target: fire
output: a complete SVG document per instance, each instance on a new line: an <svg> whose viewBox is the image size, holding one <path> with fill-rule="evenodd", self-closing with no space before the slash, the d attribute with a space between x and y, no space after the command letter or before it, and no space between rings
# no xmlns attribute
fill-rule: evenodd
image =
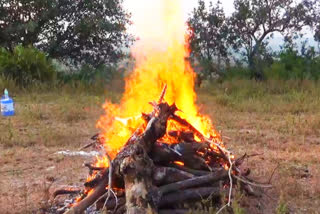
<svg viewBox="0 0 320 214"><path fill-rule="evenodd" d="M204 135L209 138L212 137L220 139L219 134L215 132L211 124L209 117L200 115L196 102L196 94L194 90L195 73L192 69L188 60L189 56L189 47L187 43L185 34L186 26L183 19L182 10L182 0L177 0L173 1L169 0L162 0L160 9L162 9L160 14L155 13L151 24L157 26L157 31L150 33L150 24L144 22L148 21L148 16L135 22L140 39L133 48L132 53L136 60L136 67L126 80L125 91L120 104L114 104L107 101L103 106L106 114L100 118L96 127L101 128L105 147L109 154L114 158L119 151L137 128L146 124L141 117L141 113L148 113L152 111L152 107L148 102L157 100L164 85L167 84L167 89L165 100L170 104L175 103L180 111L177 114L189 122ZM178 130L180 127L172 121L168 122L168 130ZM101 160L98 164L101 165Z"/></svg>
<svg viewBox="0 0 320 214"><path fill-rule="evenodd" d="M174 163L181 166L184 166L184 163L180 161L175 161Z"/></svg>

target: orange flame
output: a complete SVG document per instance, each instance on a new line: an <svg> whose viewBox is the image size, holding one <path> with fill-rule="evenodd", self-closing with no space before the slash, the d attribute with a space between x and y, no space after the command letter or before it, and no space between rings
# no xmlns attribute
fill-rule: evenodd
<svg viewBox="0 0 320 214"><path fill-rule="evenodd" d="M174 161L175 164L182 166L184 166L184 163L180 161Z"/></svg>
<svg viewBox="0 0 320 214"><path fill-rule="evenodd" d="M195 73L193 71L188 60L189 56L189 48L185 38L185 34L186 26L183 19L181 0L162 0L162 11L158 17L152 17L153 22L158 28L156 35L156 39L150 41L148 30L148 25L144 26L145 23L136 23L140 28L140 39L132 51L136 61L136 67L129 77L126 79L125 92L120 104L113 104L107 101L103 106L106 113L97 123L97 127L101 129L106 149L113 158L130 137L137 127L144 123L140 116L143 113L148 113L152 111L152 106L147 102L157 100L164 85L167 84L167 91L164 99L170 104L175 103L180 110L177 114L188 121L207 137L213 136L215 137L219 136L214 130L208 117L200 115L196 103L196 94L194 90ZM168 130L172 130L177 129L177 125L170 121L168 124ZM148 21L148 16L143 18Z"/></svg>

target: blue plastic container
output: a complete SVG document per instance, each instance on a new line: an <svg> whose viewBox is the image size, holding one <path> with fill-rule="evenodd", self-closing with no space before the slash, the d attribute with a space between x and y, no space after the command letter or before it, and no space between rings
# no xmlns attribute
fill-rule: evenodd
<svg viewBox="0 0 320 214"><path fill-rule="evenodd" d="M0 101L1 111L1 115L4 116L13 116L15 114L14 107L14 102L12 98L10 98L7 90L5 90L4 97L3 95Z"/></svg>

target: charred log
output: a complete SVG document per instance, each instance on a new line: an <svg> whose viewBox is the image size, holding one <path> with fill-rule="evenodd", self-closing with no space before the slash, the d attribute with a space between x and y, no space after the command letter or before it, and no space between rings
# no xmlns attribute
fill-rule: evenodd
<svg viewBox="0 0 320 214"><path fill-rule="evenodd" d="M84 166L88 168L89 170L89 175L92 175L94 171L101 171L106 168L102 167L98 167L94 166L89 163L84 163Z"/></svg>
<svg viewBox="0 0 320 214"><path fill-rule="evenodd" d="M193 142L195 141L194 137L194 133L190 131L170 131L168 132L169 136L175 137L178 141L183 142L183 141L188 142Z"/></svg>
<svg viewBox="0 0 320 214"><path fill-rule="evenodd" d="M148 213L156 213L155 209L155 205L148 202L147 197L148 190L153 189L152 180L152 170L154 166L152 161L146 154L143 147L137 144L133 146L136 152L128 157L124 158L120 168L120 171L124 178L125 187L126 203L126 207L127 213L133 214Z"/></svg>
<svg viewBox="0 0 320 214"><path fill-rule="evenodd" d="M203 185L208 183L212 183L225 179L228 175L227 171L223 170L225 169L220 169L219 171L213 172L207 175L202 176L198 177L194 177L186 180L170 184L160 187L158 190L162 195L168 193L175 191L189 188Z"/></svg>
<svg viewBox="0 0 320 214"><path fill-rule="evenodd" d="M228 173L223 169L220 170L214 173L210 173L210 174L198 177L194 177L186 180L173 183L160 187L157 189L149 192L148 195L149 200L154 202L155 204L159 204L159 202L163 199L163 195L164 195L171 192L175 192L194 187L198 187L209 183L214 183L221 180L225 179L228 175Z"/></svg>
<svg viewBox="0 0 320 214"><path fill-rule="evenodd" d="M181 204L197 201L207 197L214 199L219 198L226 189L221 188L222 184L230 187L228 192L229 196L229 205L233 186L239 184L242 190L248 194L254 194L252 187L253 182L245 177L250 174L250 170L242 170L238 167L245 161L246 155L234 161L229 151L219 144L221 138L212 136L208 138L187 121L176 115L177 107L162 102L167 87L165 87L158 101L149 103L155 108L150 114L143 114L144 124L138 127L112 161L107 153L110 168L102 168L89 164L85 164L94 178L86 182L82 200L65 213L82 213L90 206L95 204L97 209L103 212L109 212L121 214L126 213L130 214L157 213L186 213L187 211L179 208ZM93 139L97 148L102 149L103 136L96 135ZM166 131L168 121L178 123L176 127L182 130ZM60 190L55 192L55 196L62 194L72 194L77 192ZM224 166L230 169L225 171ZM180 142L175 144L169 144L173 142Z"/></svg>
<svg viewBox="0 0 320 214"><path fill-rule="evenodd" d="M84 185L87 188L91 188L91 189L96 187L106 176L104 176L104 174L108 174L109 170L110 169L106 169L102 171L98 173L97 173L93 179L85 182Z"/></svg>
<svg viewBox="0 0 320 214"><path fill-rule="evenodd" d="M221 192L219 187L202 187L198 188L188 189L184 190L175 192L168 194L161 198L159 205L160 209L162 207L166 207L172 205L178 204L179 203L183 203L189 201L194 201L201 200L205 198L211 196L209 197L215 198L220 196Z"/></svg>
<svg viewBox="0 0 320 214"><path fill-rule="evenodd" d="M160 103L157 107L158 111L158 115L153 117L149 122L144 132L139 136L135 136L131 137L123 148L112 162L112 166L114 170L112 179L124 181L126 189L126 203L127 213L142 213L146 212L151 213L155 213L154 205L149 203L149 202L146 198L147 191L152 187L152 167L153 163L147 154L151 151L154 143L166 133L167 120L177 109L175 105L170 106L166 103ZM98 185L94 189L92 194L88 196L77 204L66 213L80 213L95 202L101 196L106 192L105 188L108 184L109 177L108 176L108 169L106 169L101 172L101 179ZM140 191L135 191L135 195L129 193L134 190L138 190L140 187ZM139 178L135 179L137 175Z"/></svg>
<svg viewBox="0 0 320 214"><path fill-rule="evenodd" d="M200 176L209 174L210 173L209 171L201 170L197 170L186 167L186 166L174 164L173 163L168 165L171 167L176 168L181 170L192 174L196 176Z"/></svg>
<svg viewBox="0 0 320 214"><path fill-rule="evenodd" d="M105 206L108 210L114 210L116 207L116 205L118 209L119 208L125 205L126 202L125 197L121 197L116 200L117 199L113 198L109 200L106 203L106 197L105 197L101 198L101 199L97 201L96 206L97 209L100 210Z"/></svg>
<svg viewBox="0 0 320 214"><path fill-rule="evenodd" d="M186 209L161 209L163 210L159 210L159 214L185 214L190 213L190 211Z"/></svg>
<svg viewBox="0 0 320 214"><path fill-rule="evenodd" d="M53 196L53 198L57 197L59 195L70 195L77 194L81 193L81 189L69 188L65 188L63 189L59 189L54 191Z"/></svg>
<svg viewBox="0 0 320 214"><path fill-rule="evenodd" d="M158 142L156 142L153 146L151 151L149 155L152 159L155 164L167 164L168 162L172 162L178 160L180 160L181 154L177 152L170 147L170 145L164 143Z"/></svg>
<svg viewBox="0 0 320 214"><path fill-rule="evenodd" d="M190 173L186 172L182 170L177 169L170 167L158 167L154 170L153 175L153 180L154 182L157 186L161 185L168 184L184 180L194 177L194 175Z"/></svg>

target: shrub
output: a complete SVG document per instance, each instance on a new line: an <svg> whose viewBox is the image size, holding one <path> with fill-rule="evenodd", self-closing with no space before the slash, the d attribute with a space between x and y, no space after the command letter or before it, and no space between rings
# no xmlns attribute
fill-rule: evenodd
<svg viewBox="0 0 320 214"><path fill-rule="evenodd" d="M295 49L289 48L282 51L279 55L279 59L275 61L272 65L264 70L265 75L268 79L287 80L291 79L302 80L307 79L318 80L320 76L320 56L316 56L312 48L305 54L300 54Z"/></svg>
<svg viewBox="0 0 320 214"><path fill-rule="evenodd" d="M320 55L316 53L315 49L313 47L303 48L299 51L291 47L285 47L284 49L275 55L276 57L271 60L266 60L266 59L257 61L255 67L263 72L264 79L273 80L318 80L320 79ZM255 76L251 75L256 72L261 73L254 70L251 71L247 65L235 62L237 63L235 64L225 70L222 74L221 80L248 79L249 79Z"/></svg>
<svg viewBox="0 0 320 214"><path fill-rule="evenodd" d="M58 77L63 83L67 83L74 82L74 81L79 82L90 85L94 84L100 81L102 81L104 84L109 82L114 79L117 75L121 75L121 73L116 69L117 68L112 66L102 65L96 68L86 64L84 64L79 70L75 70L70 72L59 72Z"/></svg>
<svg viewBox="0 0 320 214"><path fill-rule="evenodd" d="M13 80L18 86L24 88L36 84L40 82L51 83L56 79L56 72L54 67L50 59L42 52L32 47L26 47L18 46L11 52L4 49L5 48L0 49L0 75L4 76L5 78Z"/></svg>
<svg viewBox="0 0 320 214"><path fill-rule="evenodd" d="M251 73L250 69L240 65L235 65L225 70L225 72L223 74L223 78L224 80L241 79L250 79L251 77Z"/></svg>

